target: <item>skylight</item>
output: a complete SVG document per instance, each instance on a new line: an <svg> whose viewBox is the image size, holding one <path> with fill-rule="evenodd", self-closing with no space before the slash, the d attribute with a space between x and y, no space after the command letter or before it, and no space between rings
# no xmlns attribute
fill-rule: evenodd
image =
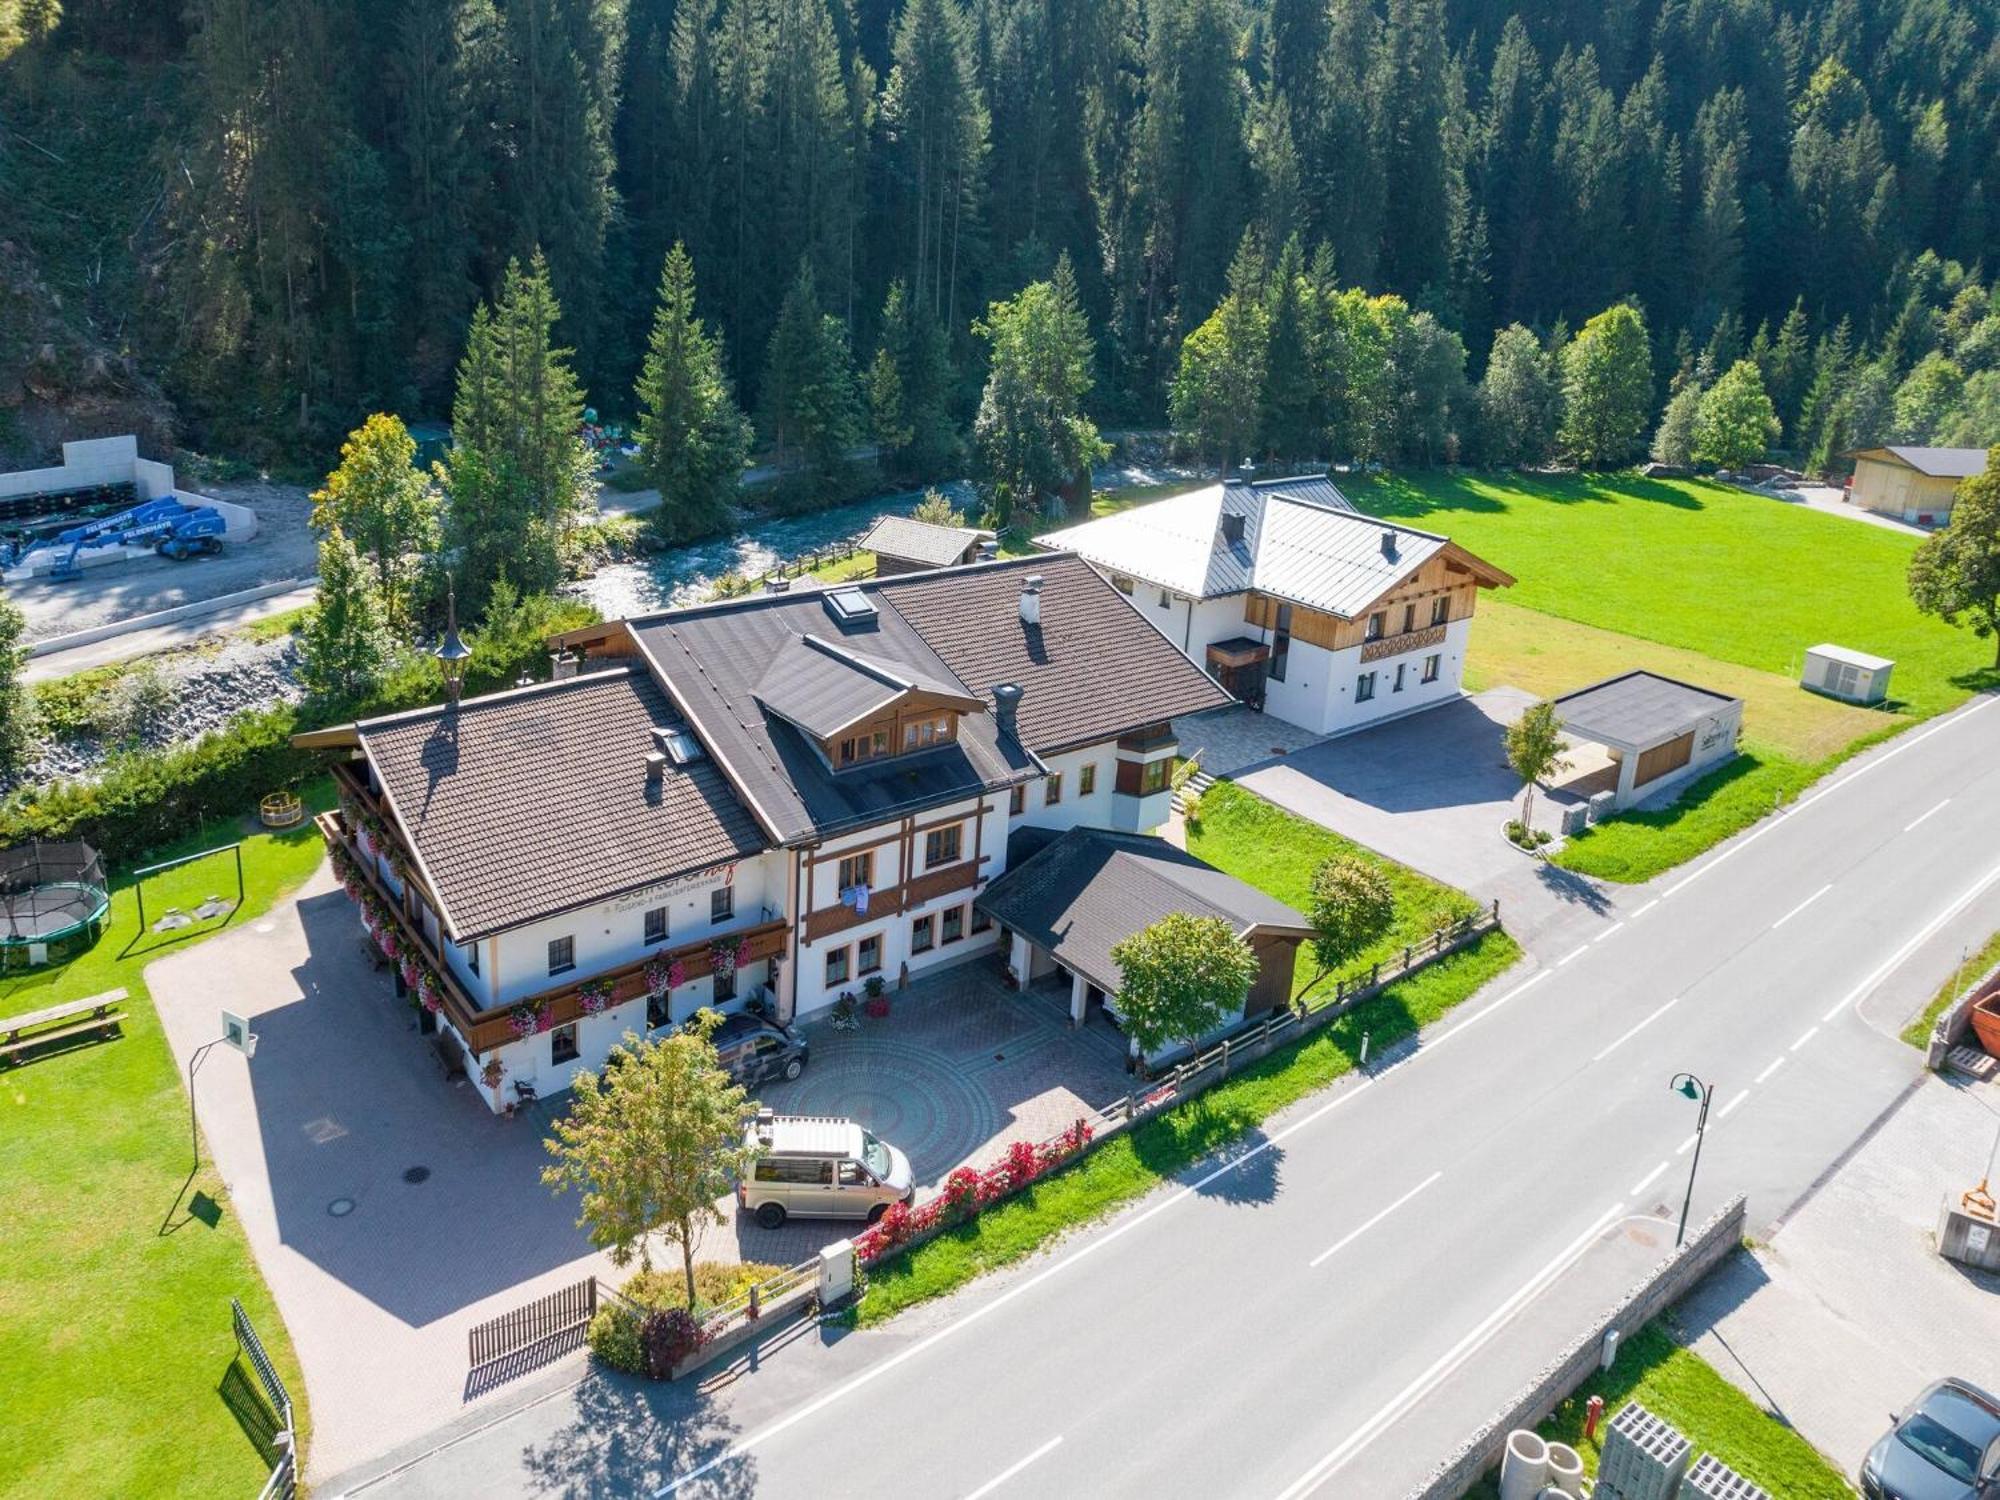
<svg viewBox="0 0 2000 1500"><path fill-rule="evenodd" d="M684 766L703 759L704 752L699 740L682 728L668 728L657 731L658 743L666 755L678 766Z"/></svg>
<svg viewBox="0 0 2000 1500"><path fill-rule="evenodd" d="M845 587L827 591L824 595L825 605L829 613L838 621L844 624L874 620L878 614L875 604L860 588Z"/></svg>

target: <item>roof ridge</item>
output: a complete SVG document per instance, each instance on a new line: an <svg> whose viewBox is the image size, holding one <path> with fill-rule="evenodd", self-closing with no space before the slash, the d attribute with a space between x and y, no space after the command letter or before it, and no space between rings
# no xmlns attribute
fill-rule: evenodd
<svg viewBox="0 0 2000 1500"><path fill-rule="evenodd" d="M632 665L625 663L578 673L572 677L553 678L459 700L456 705L448 700L393 712L355 721L353 728L361 730L419 721L428 716L441 716L456 707L460 712L476 707L482 709L489 706L543 693L551 693L585 684L628 678L635 672Z"/></svg>
<svg viewBox="0 0 2000 1500"><path fill-rule="evenodd" d="M802 634L802 640L808 648L814 649L888 685L906 691L916 687L915 680L896 673L891 664L839 642L809 631Z"/></svg>

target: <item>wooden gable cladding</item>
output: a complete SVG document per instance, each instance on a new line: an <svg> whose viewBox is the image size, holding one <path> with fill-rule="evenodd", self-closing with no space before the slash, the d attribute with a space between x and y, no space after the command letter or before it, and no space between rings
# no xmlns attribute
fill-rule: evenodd
<svg viewBox="0 0 2000 1500"><path fill-rule="evenodd" d="M1447 624L1473 616L1482 574L1448 549L1436 555L1349 621L1303 605L1291 605L1290 632L1293 640L1335 651L1366 645L1369 614L1386 613L1385 638L1402 636L1405 606L1417 605L1412 633L1427 633L1433 626L1431 612L1434 600L1443 595L1448 601ZM1245 596L1244 619L1247 624L1268 630L1276 629L1279 607L1287 601L1254 591Z"/></svg>
<svg viewBox="0 0 2000 1500"><path fill-rule="evenodd" d="M820 743L820 749L834 768L840 769L870 761L924 750L956 741L962 703L914 690L899 699L895 711L852 724ZM918 742L905 748L910 729L918 730Z"/></svg>

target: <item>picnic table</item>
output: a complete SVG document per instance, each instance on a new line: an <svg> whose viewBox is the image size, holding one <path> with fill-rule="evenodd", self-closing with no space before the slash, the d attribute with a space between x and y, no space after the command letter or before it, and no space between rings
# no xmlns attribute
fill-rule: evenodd
<svg viewBox="0 0 2000 1500"><path fill-rule="evenodd" d="M121 987L97 995L50 1006L34 1012L0 1020L0 1059L18 1060L20 1055L44 1043L94 1030L107 1040L123 1021L123 1012L116 1007L128 998L128 991Z"/></svg>

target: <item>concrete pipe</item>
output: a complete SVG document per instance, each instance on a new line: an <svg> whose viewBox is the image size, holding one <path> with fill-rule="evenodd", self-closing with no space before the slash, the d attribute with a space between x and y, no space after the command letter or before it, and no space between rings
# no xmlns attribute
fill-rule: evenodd
<svg viewBox="0 0 2000 1500"><path fill-rule="evenodd" d="M1549 1480L1548 1446L1538 1434L1528 1429L1516 1429L1508 1435L1501 1468L1500 1487L1501 1500L1534 1500Z"/></svg>
<svg viewBox="0 0 2000 1500"><path fill-rule="evenodd" d="M1578 1452L1571 1446L1559 1442L1546 1445L1548 1482L1562 1493L1574 1497L1583 1497L1584 1465Z"/></svg>

